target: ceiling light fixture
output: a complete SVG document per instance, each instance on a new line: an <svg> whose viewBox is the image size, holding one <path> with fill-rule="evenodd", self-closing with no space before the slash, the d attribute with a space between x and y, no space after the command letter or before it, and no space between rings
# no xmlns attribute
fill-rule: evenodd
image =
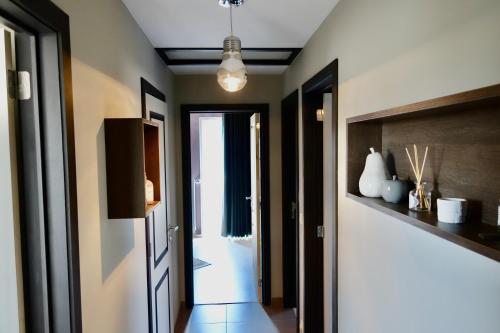
<svg viewBox="0 0 500 333"><path fill-rule="evenodd" d="M225 90L229 92L235 92L240 90L247 84L247 71L241 56L241 40L237 37L233 35L232 12L232 7L235 6L237 7L243 4L244 0L219 0L219 4L224 7L228 7L230 11L230 26L231 32L230 36L226 37L223 44L224 51L221 63L217 73L217 80L220 86Z"/></svg>

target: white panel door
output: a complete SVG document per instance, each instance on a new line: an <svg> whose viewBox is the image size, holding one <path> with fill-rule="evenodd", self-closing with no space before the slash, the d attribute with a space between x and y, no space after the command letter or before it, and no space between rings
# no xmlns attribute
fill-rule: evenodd
<svg viewBox="0 0 500 333"><path fill-rule="evenodd" d="M169 154L168 155L167 126L167 104L160 100L146 94L146 106L148 111L148 115L150 120L159 124L160 184L161 203L155 209L147 220L147 240L149 244L148 256L149 264L149 281L151 324L153 333L169 333L174 332L174 327L175 321L171 288L171 274L174 269L172 258L172 248L170 240L175 236L175 227L169 224L170 195L168 188L167 170Z"/></svg>
<svg viewBox="0 0 500 333"><path fill-rule="evenodd" d="M250 117L250 129L251 179L251 196L252 232L253 266L255 268L256 276L256 281L258 289L258 298L260 303L262 300L262 292L261 281L262 277L261 264L261 195L260 144L260 115L257 113Z"/></svg>

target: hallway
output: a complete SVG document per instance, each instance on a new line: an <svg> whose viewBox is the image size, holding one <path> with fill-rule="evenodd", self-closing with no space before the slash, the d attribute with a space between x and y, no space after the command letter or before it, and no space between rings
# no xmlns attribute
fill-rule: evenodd
<svg viewBox="0 0 500 333"><path fill-rule="evenodd" d="M0 333L324 333L500 333L500 21L500 0L317 0L206 0L0 0L0 201Z"/></svg>
<svg viewBox="0 0 500 333"><path fill-rule="evenodd" d="M185 312L180 315L175 332L179 333L183 332L188 333L248 333L254 332L265 333L291 333L295 332L296 319L292 309L284 309L278 304L271 306L263 306L258 303L243 303L241 304L203 305L198 305L194 307L189 318L189 313Z"/></svg>

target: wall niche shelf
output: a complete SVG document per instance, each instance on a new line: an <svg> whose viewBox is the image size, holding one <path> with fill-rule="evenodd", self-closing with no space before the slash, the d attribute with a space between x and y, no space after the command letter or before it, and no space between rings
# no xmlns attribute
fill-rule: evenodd
<svg viewBox="0 0 500 333"><path fill-rule="evenodd" d="M146 218L161 202L160 185L159 134L159 128L156 123L140 118L118 118L116 119L105 119L105 135L108 213L108 219ZM154 202L150 204L145 204L145 189L144 176L145 172L154 186Z"/></svg>
<svg viewBox="0 0 500 333"><path fill-rule="evenodd" d="M483 88L354 117L347 120L347 197L471 250L500 262L500 241L485 240L479 237L479 233L496 233L497 210L500 197L500 84ZM364 167L366 157L371 146L383 154L389 174L396 174L401 179L414 179L404 148L415 143L421 152L429 145L429 154L423 179L434 184L434 192L440 197L461 197L469 199L469 211L466 223L457 225L438 222L436 210L426 213L416 213L409 210L407 201L397 204L386 203L383 199L363 197L359 192L358 182Z"/></svg>

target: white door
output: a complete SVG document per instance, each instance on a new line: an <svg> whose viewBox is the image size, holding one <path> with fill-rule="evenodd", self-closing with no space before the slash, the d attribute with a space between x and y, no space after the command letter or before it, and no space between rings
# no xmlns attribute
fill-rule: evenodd
<svg viewBox="0 0 500 333"><path fill-rule="evenodd" d="M12 33L0 27L0 190L0 296L0 332L24 332L24 315L22 273L21 248L20 243L20 224L18 194L16 150L15 103L15 96L14 87L9 85L9 75L13 75L15 68L13 53L14 48Z"/></svg>
<svg viewBox="0 0 500 333"><path fill-rule="evenodd" d="M164 102L146 94L146 105L150 120L159 124L160 174L160 184L161 202L147 220L146 228L148 244L148 271L150 300L150 323L153 333L167 333L174 332L175 317L176 311L173 306L176 302L173 296L172 287L173 277L176 269L172 254L175 250L175 243L177 227L175 221L171 221L170 208L171 210L168 172L169 158L167 134L167 106Z"/></svg>
<svg viewBox="0 0 500 333"><path fill-rule="evenodd" d="M256 281L258 288L258 296L259 302L262 302L262 292L261 281L262 277L261 264L261 195L260 162L260 114L256 113L250 117L250 143L251 147L250 151L251 157L251 203L252 225L252 238L253 266L255 269L256 277Z"/></svg>

